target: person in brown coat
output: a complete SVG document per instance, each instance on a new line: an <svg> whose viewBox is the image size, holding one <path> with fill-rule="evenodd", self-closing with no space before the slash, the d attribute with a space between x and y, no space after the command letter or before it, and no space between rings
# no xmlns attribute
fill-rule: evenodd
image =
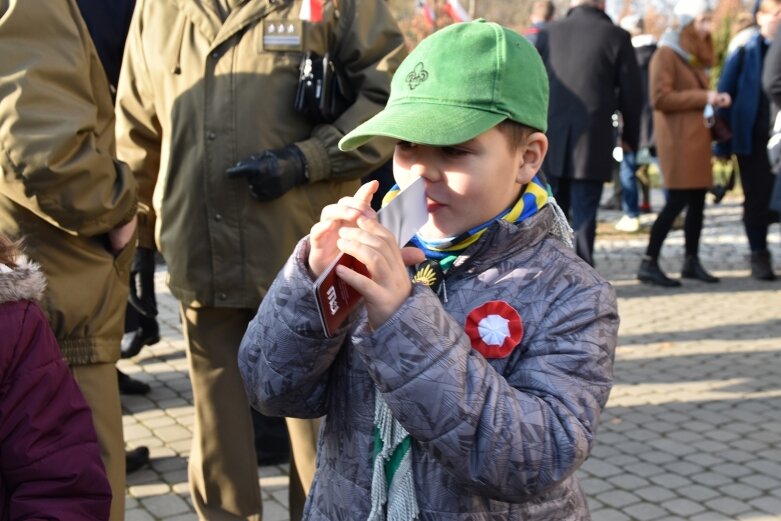
<svg viewBox="0 0 781 521"><path fill-rule="evenodd" d="M719 280L704 269L698 259L699 240L703 224L705 197L708 189L712 184L711 157L711 133L703 118L716 107L728 107L732 100L728 94L710 90L707 70L713 63L714 52L710 34L711 12L706 0L680 0L675 7L676 24L662 36L649 68L649 92L653 109L658 153L666 187L669 191L667 202L654 223L645 255L641 262L637 277L642 282L668 287L680 286L680 282L667 277L658 264L659 253L676 217L688 206L684 227L686 256L680 276L713 283Z"/></svg>

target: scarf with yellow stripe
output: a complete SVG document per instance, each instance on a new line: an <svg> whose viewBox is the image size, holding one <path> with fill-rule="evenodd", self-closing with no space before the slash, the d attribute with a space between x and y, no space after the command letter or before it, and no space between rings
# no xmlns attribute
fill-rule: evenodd
<svg viewBox="0 0 781 521"><path fill-rule="evenodd" d="M411 521L417 518L419 513L413 477L410 435L393 416L379 391L375 389L375 404L373 469L371 493L371 510L367 521ZM423 250L427 259L437 262L444 273L460 253L479 240L489 227L498 220L518 223L537 213L549 200L550 195L545 183L536 175L526 186L515 204L492 219L455 237L436 241L426 240L416 235L411 241L413 245ZM394 186L383 199L383 208L401 192L398 186Z"/></svg>

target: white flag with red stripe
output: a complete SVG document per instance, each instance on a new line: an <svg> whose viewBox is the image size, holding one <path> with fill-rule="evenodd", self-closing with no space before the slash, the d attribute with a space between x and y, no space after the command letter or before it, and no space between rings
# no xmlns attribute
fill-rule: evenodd
<svg viewBox="0 0 781 521"><path fill-rule="evenodd" d="M303 21L312 22L322 22L323 18L323 11L322 0L303 0L299 15L299 19Z"/></svg>
<svg viewBox="0 0 781 521"><path fill-rule="evenodd" d="M470 21L473 19L469 14L463 7L458 0L447 0L446 2L445 9L447 13L454 21L459 22Z"/></svg>

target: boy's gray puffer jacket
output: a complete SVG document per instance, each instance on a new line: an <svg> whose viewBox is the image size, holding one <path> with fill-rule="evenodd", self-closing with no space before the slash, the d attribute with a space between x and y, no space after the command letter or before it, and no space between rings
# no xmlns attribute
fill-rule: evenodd
<svg viewBox="0 0 781 521"><path fill-rule="evenodd" d="M304 520L366 520L370 503L375 388L379 389L392 412L414 439L412 453L415 481L421 521L578 521L590 519L585 499L574 473L591 452L601 411L609 396L618 323L615 295L611 286L549 233L553 212L547 207L519 225L499 221L458 259L446 276L446 296L441 301L428 287L418 284L396 314L376 331L370 331L361 307L334 338L324 338L312 292L312 280L307 271L308 239L303 239L276 280L244 337L239 354L240 367L252 405L265 414L310 418L326 415L318 444L317 471L305 509ZM465 318L474 309L489 301L505 301L521 315L524 333L520 344L505 358L487 360L472 347L464 328Z"/></svg>

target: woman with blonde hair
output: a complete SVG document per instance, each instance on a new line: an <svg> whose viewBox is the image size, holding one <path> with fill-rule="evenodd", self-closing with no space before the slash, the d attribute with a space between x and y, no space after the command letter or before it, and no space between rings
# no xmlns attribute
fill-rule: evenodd
<svg viewBox="0 0 781 521"><path fill-rule="evenodd" d="M714 108L730 106L731 100L729 94L709 90L708 69L713 65L714 53L710 32L712 19L711 9L705 0L681 0L674 6L676 24L664 33L649 68L649 93L653 107L658 156L664 173L664 183L669 192L666 204L658 216L652 228L648 246L637 275L640 281L666 287L680 286L680 282L670 278L659 268L658 259L664 241L678 215L688 207L684 225L685 245L685 258L680 276L712 283L720 280L703 269L698 256L699 242L703 224L705 196L712 183L711 160L711 134L708 124Z"/></svg>

